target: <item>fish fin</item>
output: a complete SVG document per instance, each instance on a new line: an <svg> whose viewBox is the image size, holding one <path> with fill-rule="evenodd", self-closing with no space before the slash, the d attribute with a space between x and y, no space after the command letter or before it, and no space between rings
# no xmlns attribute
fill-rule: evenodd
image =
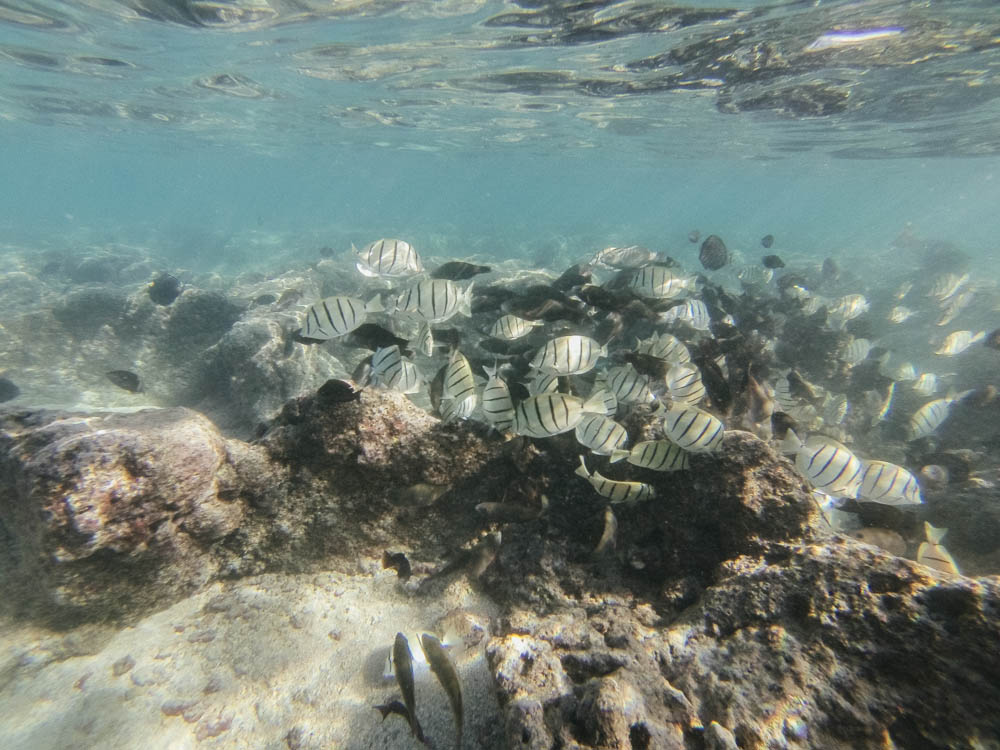
<svg viewBox="0 0 1000 750"><path fill-rule="evenodd" d="M365 304L365 311L370 313L385 312L385 309L382 303L380 294L377 294Z"/></svg>
<svg viewBox="0 0 1000 750"><path fill-rule="evenodd" d="M585 464L585 460L583 455L580 455L580 466L575 470L575 474L589 480L591 476L591 474L588 470Z"/></svg>
<svg viewBox="0 0 1000 750"><path fill-rule="evenodd" d="M615 463L620 461L628 457L632 453L627 450L616 449L612 451L609 459L611 463Z"/></svg>
<svg viewBox="0 0 1000 750"><path fill-rule="evenodd" d="M472 317L471 309L472 291L474 286L474 282L470 282L469 286L461 294L458 306L458 313L466 317Z"/></svg>
<svg viewBox="0 0 1000 750"><path fill-rule="evenodd" d="M941 528L935 527L925 521L924 524L926 540L931 544L939 544L944 537L948 530L949 529L943 527Z"/></svg>
<svg viewBox="0 0 1000 750"><path fill-rule="evenodd" d="M373 272L369 269L364 266L359 262L356 265L357 270L363 275L370 278L376 278L377 274Z"/></svg>
<svg viewBox="0 0 1000 750"><path fill-rule="evenodd" d="M604 389L600 389L590 395L590 396L583 405L582 410L585 412L590 413L605 414L604 403L606 392Z"/></svg>
<svg viewBox="0 0 1000 750"><path fill-rule="evenodd" d="M601 347L599 351L599 356L607 358L608 354L607 344L606 343L601 346Z"/></svg>
<svg viewBox="0 0 1000 750"><path fill-rule="evenodd" d="M780 443L780 452L784 454L796 453L804 445L793 429L788 428L785 439Z"/></svg>
<svg viewBox="0 0 1000 750"><path fill-rule="evenodd" d="M498 369L497 361L495 360L493 367L483 365L483 369L487 376L492 379L496 376Z"/></svg>

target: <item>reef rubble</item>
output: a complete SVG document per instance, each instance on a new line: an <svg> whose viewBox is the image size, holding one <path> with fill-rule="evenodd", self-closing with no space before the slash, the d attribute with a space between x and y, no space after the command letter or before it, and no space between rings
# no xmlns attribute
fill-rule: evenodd
<svg viewBox="0 0 1000 750"><path fill-rule="evenodd" d="M387 580L377 562L387 549L406 556L412 576L399 575L392 593L419 604L449 594L460 579L494 604L486 655L503 716L503 738L480 739L476 747L553 748L992 747L1000 733L1000 581L950 577L852 539L824 532L818 508L791 463L750 433L729 431L718 454L693 456L691 471L668 474L639 470L658 493L655 501L611 508L618 524L613 544L595 552L609 515L605 501L572 472L578 449L571 435L506 441L474 424L444 425L398 394L367 390L345 401L321 391L289 401L253 442L224 437L203 415L182 408L83 414L8 408L0 412L0 594L7 619L59 631L141 623L153 613L242 581L325 574ZM480 566L461 563L488 534L501 542Z"/></svg>

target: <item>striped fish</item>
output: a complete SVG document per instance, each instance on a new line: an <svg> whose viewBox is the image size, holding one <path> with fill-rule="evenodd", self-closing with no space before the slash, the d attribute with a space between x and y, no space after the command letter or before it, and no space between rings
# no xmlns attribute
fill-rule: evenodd
<svg viewBox="0 0 1000 750"><path fill-rule="evenodd" d="M936 322L936 326L943 326L947 325L961 312L970 304L974 297L974 290L968 289L956 295L942 304L942 311L941 315Z"/></svg>
<svg viewBox="0 0 1000 750"><path fill-rule="evenodd" d="M660 299L670 299L675 298L687 291L694 288L696 276L687 277L681 276L670 267L658 265L651 265L639 269L633 277L629 285L634 292L642 297Z"/></svg>
<svg viewBox="0 0 1000 750"><path fill-rule="evenodd" d="M690 361L690 354L685 344L669 333L654 334L650 339L637 342L636 353L650 356L670 362L685 363Z"/></svg>
<svg viewBox="0 0 1000 750"><path fill-rule="evenodd" d="M534 369L542 372L560 375L569 375L586 373L593 369L598 358L607 356L607 349L590 337L579 335L569 335L552 339L537 352L530 365Z"/></svg>
<svg viewBox="0 0 1000 750"><path fill-rule="evenodd" d="M356 265L359 272L368 277L397 277L408 276L422 272L424 268L417 253L409 243L396 239L381 239L366 246L360 252L353 248L359 259Z"/></svg>
<svg viewBox="0 0 1000 750"><path fill-rule="evenodd" d="M939 387L938 379L936 375L928 372L920 375L911 385L912 390L922 396L929 396L935 393Z"/></svg>
<svg viewBox="0 0 1000 750"><path fill-rule="evenodd" d="M474 411L477 405L478 399L476 392L462 399L447 398L442 398L439 405L439 411L442 421L446 423L461 419L468 419Z"/></svg>
<svg viewBox="0 0 1000 750"><path fill-rule="evenodd" d="M628 441L628 436L624 427L614 420L600 414L585 414L575 429L575 435L578 442L598 455L611 455L615 450L622 449Z"/></svg>
<svg viewBox="0 0 1000 750"><path fill-rule="evenodd" d="M580 398L561 393L543 394L529 397L517 405L514 415L513 430L516 434L531 437L543 438L574 430L583 418L585 413L602 413L604 393L597 391L585 402Z"/></svg>
<svg viewBox="0 0 1000 750"><path fill-rule="evenodd" d="M711 319L706 305L700 300L689 299L681 304L671 308L659 316L660 321L664 323L682 322L697 330L707 331L710 327Z"/></svg>
<svg viewBox="0 0 1000 750"><path fill-rule="evenodd" d="M850 366L854 366L865 360L872 348L872 344L868 339L862 338L855 338L841 351L840 356L841 360Z"/></svg>
<svg viewBox="0 0 1000 750"><path fill-rule="evenodd" d="M634 465L656 471L673 471L686 469L690 467L689 454L674 443L667 440L654 440L637 443L631 450L617 450L612 452L610 461L615 462L625 459L630 463Z"/></svg>
<svg viewBox="0 0 1000 750"><path fill-rule="evenodd" d="M591 393L603 392L603 408L599 411L608 417L615 418L618 408L618 399L610 389L605 373L599 373L595 380Z"/></svg>
<svg viewBox="0 0 1000 750"><path fill-rule="evenodd" d="M647 376L640 374L630 363L620 366L609 368L605 373L609 391L614 395L619 403L647 403L653 401L655 397L649 388Z"/></svg>
<svg viewBox="0 0 1000 750"><path fill-rule="evenodd" d="M485 366L483 368L489 378L483 390L482 403L486 421L496 430L502 432L509 430L513 426L514 414L514 407L508 386L498 375L498 367L496 362L492 368Z"/></svg>
<svg viewBox="0 0 1000 750"><path fill-rule="evenodd" d="M539 372L527 383L527 389L530 396L538 395L546 393L554 393L558 391L559 381L559 375Z"/></svg>
<svg viewBox="0 0 1000 750"><path fill-rule="evenodd" d="M402 356L398 346L394 346L380 348L373 354L371 366L371 379L374 384L394 389L406 394L411 394L419 391L421 378L419 372L413 363Z"/></svg>
<svg viewBox="0 0 1000 750"><path fill-rule="evenodd" d="M903 323L913 315L914 315L914 311L904 306L895 306L889 311L888 318L889 322L896 324Z"/></svg>
<svg viewBox="0 0 1000 750"><path fill-rule="evenodd" d="M400 312L418 316L431 323L440 323L446 321L458 313L467 317L471 317L471 295L473 287L471 282L464 292L454 282L444 279L425 279L414 284L398 296L395 309Z"/></svg>
<svg viewBox="0 0 1000 750"><path fill-rule="evenodd" d="M873 418L873 424L884 420L890 411L892 406L894 397L896 384L895 382L891 382L889 386L885 397L879 409Z"/></svg>
<svg viewBox="0 0 1000 750"><path fill-rule="evenodd" d="M424 321L421 325L415 338L413 344L415 351L422 353L428 357L433 355L434 343L430 322Z"/></svg>
<svg viewBox="0 0 1000 750"><path fill-rule="evenodd" d="M823 406L822 417L825 425L838 425L842 423L848 411L849 403L846 395L840 394L828 394Z"/></svg>
<svg viewBox="0 0 1000 750"><path fill-rule="evenodd" d="M943 398L936 399L922 406L911 418L909 424L909 435L908 440L915 440L932 433L949 417L951 404L970 394L973 391L965 391L958 394L953 393Z"/></svg>
<svg viewBox="0 0 1000 750"><path fill-rule="evenodd" d="M532 328L544 324L540 321L532 321L524 319L512 314L507 314L498 319L493 325L489 331L489 335L495 338L508 341L512 341L521 338L530 332Z"/></svg>
<svg viewBox="0 0 1000 750"><path fill-rule="evenodd" d="M668 439L684 450L690 452L713 452L719 447L724 436L724 426L720 420L709 413L695 407L678 405L663 411L663 430Z"/></svg>
<svg viewBox="0 0 1000 750"><path fill-rule="evenodd" d="M828 321L831 327L838 330L843 329L848 321L855 319L864 313L869 309L869 304L866 298L860 294L849 294L832 301L827 308Z"/></svg>
<svg viewBox="0 0 1000 750"><path fill-rule="evenodd" d="M856 498L860 486L863 467L861 461L848 449L840 443L828 437L817 435L811 437L804 443L800 443L796 453L796 467L811 483L815 488L834 496ZM793 430L789 430L787 441L798 442Z"/></svg>
<svg viewBox="0 0 1000 750"><path fill-rule="evenodd" d="M762 286L767 284L773 279L774 271L757 265L745 265L736 272L737 279L745 286Z"/></svg>
<svg viewBox="0 0 1000 750"><path fill-rule="evenodd" d="M948 273L937 276L932 282L928 295L943 303L951 297L970 279L970 275L966 273L960 276L952 273Z"/></svg>
<svg viewBox="0 0 1000 750"><path fill-rule="evenodd" d="M888 462L872 460L865 463L857 498L888 505L914 505L922 503L919 484L915 476L904 468Z"/></svg>
<svg viewBox="0 0 1000 750"><path fill-rule="evenodd" d="M947 528L937 528L926 522L924 524L927 541L921 543L918 549L916 558L917 562L940 571L954 575L961 575L954 559L944 546L940 544L941 540L947 532Z"/></svg>
<svg viewBox="0 0 1000 750"><path fill-rule="evenodd" d="M935 351L935 354L941 356L954 356L963 352L973 344L985 338L986 332L982 331L974 333L967 330L952 332L944 340L939 349Z"/></svg>
<svg viewBox="0 0 1000 750"><path fill-rule="evenodd" d="M363 324L368 313L382 312L384 309L378 294L366 303L362 299L346 296L335 296L323 299L309 308L306 315L303 337L311 339L326 340L342 336L355 330Z"/></svg>
<svg viewBox="0 0 1000 750"><path fill-rule="evenodd" d="M666 384L671 400L687 405L697 405L704 397L706 393L702 380L700 371L697 366L691 363L673 365L668 371L665 378Z"/></svg>
<svg viewBox="0 0 1000 750"><path fill-rule="evenodd" d="M451 354L445 369L442 391L442 399L453 399L457 401L462 401L476 394L476 386L469 360L456 348Z"/></svg>
<svg viewBox="0 0 1000 750"><path fill-rule="evenodd" d="M636 482L609 480L597 472L591 473L587 468L582 454L580 460L580 465L575 472L578 476L587 479L597 492L602 496L608 498L612 504L623 503L635 503L655 497L654 489L648 484Z"/></svg>

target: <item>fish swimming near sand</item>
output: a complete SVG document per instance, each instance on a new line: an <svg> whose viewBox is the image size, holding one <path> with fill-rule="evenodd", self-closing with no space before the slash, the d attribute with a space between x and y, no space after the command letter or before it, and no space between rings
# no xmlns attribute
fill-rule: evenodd
<svg viewBox="0 0 1000 750"><path fill-rule="evenodd" d="M713 234L708 236L701 245L699 253L699 259L704 268L712 271L719 270L730 261L730 254L725 244L721 238Z"/></svg>
<svg viewBox="0 0 1000 750"><path fill-rule="evenodd" d="M775 269L784 268L786 263L777 255L767 255L762 258L762 263L766 269Z"/></svg>
<svg viewBox="0 0 1000 750"><path fill-rule="evenodd" d="M620 269L633 269L650 263L656 260L656 253L645 247L638 245L631 245L622 247L609 247L597 252L592 259L591 263L609 268Z"/></svg>
<svg viewBox="0 0 1000 750"><path fill-rule="evenodd" d="M402 632L397 632L392 649L392 662L396 680L402 695L412 733L421 742L426 742L421 726L415 712L415 696L412 653L407 639Z"/></svg>
<svg viewBox="0 0 1000 750"><path fill-rule="evenodd" d="M454 281L465 280L473 277L477 275L491 272L491 267L487 266L472 264L464 261L451 261L445 263L437 268L431 275L431 279L445 279Z"/></svg>
<svg viewBox="0 0 1000 750"><path fill-rule="evenodd" d="M600 495L609 499L612 504L627 503L636 503L655 497L655 491L650 485L639 482L609 480L596 471L592 473L586 467L584 456L580 455L580 465L574 473L587 480Z"/></svg>
<svg viewBox="0 0 1000 750"><path fill-rule="evenodd" d="M147 286L147 291L150 298L155 304L162 306L168 306L173 303L182 292L182 286L180 281L175 277L167 273L160 273Z"/></svg>
<svg viewBox="0 0 1000 750"><path fill-rule="evenodd" d="M138 375L132 371L124 370L113 370L106 373L107 379L115 385L132 393L138 393L142 391L141 383Z"/></svg>
<svg viewBox="0 0 1000 750"><path fill-rule="evenodd" d="M916 557L916 562L952 575L960 575L959 569L953 557L940 542L949 529L933 527L930 523L924 522L926 541L919 546Z"/></svg>
<svg viewBox="0 0 1000 750"><path fill-rule="evenodd" d="M826 32L818 37L804 48L804 52L817 52L827 50L867 44L878 41L888 41L903 34L904 30L902 27L878 27L869 29L839 30L833 30Z"/></svg>
<svg viewBox="0 0 1000 750"><path fill-rule="evenodd" d="M424 268L417 252L408 242L396 239L382 239L369 244L359 251L352 247L358 258L356 265L358 271L365 276L372 277L396 278L409 276L423 272Z"/></svg>
<svg viewBox="0 0 1000 750"><path fill-rule="evenodd" d="M432 672L438 680L448 697L451 706L456 728L456 748L461 748L462 742L464 713L461 686L459 677L456 667L442 644L434 635L423 633L420 637L420 644Z"/></svg>

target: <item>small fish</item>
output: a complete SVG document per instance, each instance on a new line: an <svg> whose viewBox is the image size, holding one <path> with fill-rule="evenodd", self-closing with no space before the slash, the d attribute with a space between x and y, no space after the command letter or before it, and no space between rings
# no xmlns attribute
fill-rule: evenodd
<svg viewBox="0 0 1000 750"><path fill-rule="evenodd" d="M888 317L889 322L896 324L900 324L904 322L914 315L914 311L904 306L896 305L890 311Z"/></svg>
<svg viewBox="0 0 1000 750"><path fill-rule="evenodd" d="M597 455L610 455L616 450L623 448L628 441L628 435L624 427L612 419L600 414L585 414L575 429L575 436L578 442Z"/></svg>
<svg viewBox="0 0 1000 750"><path fill-rule="evenodd" d="M406 582L410 577L412 572L410 563L405 553L400 552L396 553L391 553L388 551L384 551L382 559L382 565L383 569L392 569L396 571L399 580Z"/></svg>
<svg viewBox="0 0 1000 750"><path fill-rule="evenodd" d="M941 345L935 352L936 355L943 356L954 356L963 352L973 344L984 339L986 335L986 331L981 331L974 333L967 330L952 332L944 340Z"/></svg>
<svg viewBox="0 0 1000 750"><path fill-rule="evenodd" d="M767 255L762 258L762 264L769 269L777 269L786 267L784 261L777 255Z"/></svg>
<svg viewBox="0 0 1000 750"><path fill-rule="evenodd" d="M397 346L402 353L408 345L408 340L399 337L385 328L373 323L364 323L343 338L340 342L350 346L368 349L372 351L391 346Z"/></svg>
<svg viewBox="0 0 1000 750"><path fill-rule="evenodd" d="M984 341L984 346L997 350L1000 350L1000 327L987 335Z"/></svg>
<svg viewBox="0 0 1000 750"><path fill-rule="evenodd" d="M345 380L337 379L328 379L317 391L317 398L318 402L324 405L328 405L344 403L360 399L361 390L356 387L354 383Z"/></svg>
<svg viewBox="0 0 1000 750"><path fill-rule="evenodd" d="M588 336L576 335L557 337L551 340L537 352L530 365L534 369L546 373L561 375L583 374L592 370L599 358L607 356L607 348Z"/></svg>
<svg viewBox="0 0 1000 750"><path fill-rule="evenodd" d="M448 697L451 706L456 727L456 748L461 748L463 731L463 702L460 681L456 667L440 641L434 636L424 632L420 637L420 644L431 670L438 680Z"/></svg>
<svg viewBox="0 0 1000 750"><path fill-rule="evenodd" d="M118 387L133 393L138 393L143 390L140 381L139 376L133 372L126 370L113 370L107 372L106 376L109 381Z"/></svg>
<svg viewBox="0 0 1000 750"><path fill-rule="evenodd" d="M411 723L409 711L401 701L394 700L386 704L377 705L373 707L381 713L383 722L390 714L395 714L400 716L405 719L407 723Z"/></svg>
<svg viewBox="0 0 1000 750"><path fill-rule="evenodd" d="M950 409L952 404L971 394L973 391L969 390L957 394L951 393L945 397L934 400L923 405L911 418L909 424L909 440L915 440L933 433L950 415Z"/></svg>
<svg viewBox="0 0 1000 750"><path fill-rule="evenodd" d="M397 632L392 649L392 659L395 676L402 695L412 733L421 742L426 742L418 719L415 713L415 697L413 667L413 657L406 637L401 632Z"/></svg>
<svg viewBox="0 0 1000 750"><path fill-rule="evenodd" d="M503 432L512 428L514 416L514 408L509 388L505 382L498 375L498 366L496 362L492 368L485 366L483 368L487 375L488 379L483 391L482 401L483 409L487 422L497 431Z"/></svg>
<svg viewBox="0 0 1000 750"><path fill-rule="evenodd" d="M431 279L445 279L453 281L465 280L480 274L490 273L492 269L488 266L477 265L461 261L451 261L445 263L437 268L431 275Z"/></svg>
<svg viewBox="0 0 1000 750"><path fill-rule="evenodd" d="M879 461L867 461L864 466L860 488L857 495L859 499L890 505L917 505L922 503L919 484L915 476L905 469L889 462Z"/></svg>
<svg viewBox="0 0 1000 750"><path fill-rule="evenodd" d="M853 537L864 543L879 547L896 556L903 556L907 548L906 542L900 534L888 529L872 527L865 527L850 533Z"/></svg>
<svg viewBox="0 0 1000 750"><path fill-rule="evenodd" d="M924 525L925 529L926 541L919 546L916 558L917 562L940 571L954 575L961 575L958 567L953 557L940 542L947 532L947 528L936 528L926 521Z"/></svg>
<svg viewBox="0 0 1000 750"><path fill-rule="evenodd" d="M429 357L433 355L434 348L435 344L431 325L428 321L424 321L420 326L417 334L413 341L414 350Z"/></svg>
<svg viewBox="0 0 1000 750"><path fill-rule="evenodd" d="M950 298L970 279L970 275L967 273L960 275L952 273L946 273L933 278L928 295L939 302L944 302Z"/></svg>
<svg viewBox="0 0 1000 750"><path fill-rule="evenodd" d="M689 299L679 305L674 306L659 316L662 323L683 322L697 330L705 331L709 330L711 320L709 314L707 306L700 300Z"/></svg>
<svg viewBox="0 0 1000 750"><path fill-rule="evenodd" d="M688 235L689 242L693 244L698 242L700 239L700 230L691 230Z"/></svg>
<svg viewBox="0 0 1000 750"><path fill-rule="evenodd" d="M475 544L470 552L467 564L467 571L470 577L478 580L497 557L501 543L501 532L496 531L487 534Z"/></svg>
<svg viewBox="0 0 1000 750"><path fill-rule="evenodd" d="M368 277L382 277L389 278L409 276L423 272L424 268L416 251L408 242L396 239L382 239L369 244L358 252L352 245L352 249L358 257L357 268L359 272Z"/></svg>
<svg viewBox="0 0 1000 750"><path fill-rule="evenodd" d="M592 553L594 557L601 557L615 548L618 528L617 519L610 505L605 507L603 516L604 524L602 534Z"/></svg>
<svg viewBox="0 0 1000 750"><path fill-rule="evenodd" d="M5 377L0 377L0 403L12 400L16 398L20 395L20 388L11 380Z"/></svg>
<svg viewBox="0 0 1000 750"><path fill-rule="evenodd" d="M873 424L883 421L890 412L894 397L896 384L895 382L891 382L888 387L886 395L879 409L873 417Z"/></svg>
<svg viewBox="0 0 1000 750"><path fill-rule="evenodd" d="M441 399L439 405L439 413L442 421L446 424L457 420L464 420L469 418L473 413L477 405L478 400L477 395L474 393L462 399L444 398Z"/></svg>
<svg viewBox="0 0 1000 750"><path fill-rule="evenodd" d="M839 265L837 263L834 259L829 257L823 260L821 268L821 275L825 281L834 281L839 277L840 273Z"/></svg>
<svg viewBox="0 0 1000 750"><path fill-rule="evenodd" d="M902 27L881 27L877 28L853 30L832 30L824 33L804 48L805 52L814 52L863 44L881 40L885 41L896 37L902 34L904 30Z"/></svg>
<svg viewBox="0 0 1000 750"><path fill-rule="evenodd" d="M373 383L397 390L405 394L411 394L419 391L421 379L418 371L414 364L402 356L398 346L392 346L378 349L372 357L371 368L371 379Z"/></svg>
<svg viewBox="0 0 1000 750"><path fill-rule="evenodd" d="M893 294L893 296L896 301L900 301L906 297L913 288L913 283L908 281L902 283Z"/></svg>
<svg viewBox="0 0 1000 750"><path fill-rule="evenodd" d="M702 401L706 393L699 368L692 363L672 364L665 377L666 386L672 401L687 405L695 406Z"/></svg>
<svg viewBox="0 0 1000 750"><path fill-rule="evenodd" d="M460 400L476 394L476 386L471 367L468 360L458 349L454 349L451 353L448 363L445 367L445 373L442 394L442 398Z"/></svg>
<svg viewBox="0 0 1000 750"><path fill-rule="evenodd" d="M929 396L935 393L939 388L939 381L935 374L927 372L922 374L914 380L911 386L912 390L922 396Z"/></svg>
<svg viewBox="0 0 1000 750"><path fill-rule="evenodd" d="M804 442L800 441L793 431L789 430L783 445L783 452L794 452L796 467L810 482L814 487L830 495L839 497L856 498L860 486L863 467L862 463L853 452L837 441L825 436L815 435Z"/></svg>
<svg viewBox="0 0 1000 750"><path fill-rule="evenodd" d="M707 412L692 406L674 406L663 413L663 429L668 439L684 450L690 452L714 452L720 445L724 436L724 426L720 420Z"/></svg>
<svg viewBox="0 0 1000 750"><path fill-rule="evenodd" d="M355 330L364 323L367 314L384 311L380 297L377 295L367 302L357 298L345 296L337 296L326 298L316 303L307 310L303 334L307 338L315 340L327 340L343 336Z"/></svg>
<svg viewBox="0 0 1000 750"><path fill-rule="evenodd" d="M775 239L773 235L769 234L764 236L761 240L761 245L766 249L772 248Z"/></svg>
<svg viewBox="0 0 1000 750"><path fill-rule="evenodd" d="M947 325L963 310L970 304L974 296L973 290L965 290L955 295L944 303L943 303L941 315L936 322L936 326L943 326Z"/></svg>
<svg viewBox="0 0 1000 750"><path fill-rule="evenodd" d="M513 430L516 434L539 438L548 437L575 429L582 419L585 413L603 413L605 392L599 391L590 396L586 402L580 398L560 393L543 394L528 397L518 404L515 410Z"/></svg>
<svg viewBox="0 0 1000 750"><path fill-rule="evenodd" d="M862 338L855 338L841 350L840 359L848 365L853 367L859 364L867 358L872 348L872 343L868 339Z"/></svg>
<svg viewBox="0 0 1000 750"><path fill-rule="evenodd" d="M689 454L673 442L666 440L654 440L637 443L631 450L616 450L611 453L610 461L614 463L623 459L627 460L630 464L655 471L667 472L688 469L690 465Z"/></svg>
<svg viewBox="0 0 1000 750"><path fill-rule="evenodd" d="M668 333L655 334L649 339L637 342L636 353L651 356L669 362L685 363L690 361L691 357L686 345L674 336Z"/></svg>
<svg viewBox="0 0 1000 750"><path fill-rule="evenodd" d="M656 253L641 245L633 245L622 247L609 247L597 252L591 262L591 263L609 268L620 269L633 269L655 261L657 257Z"/></svg>
<svg viewBox="0 0 1000 750"><path fill-rule="evenodd" d="M529 395L533 396L548 393L556 393L559 389L559 375L548 373L538 372L527 384L527 388Z"/></svg>
<svg viewBox="0 0 1000 750"><path fill-rule="evenodd" d="M473 287L472 283L463 291L452 281L444 279L425 279L414 284L398 296L396 303L396 311L418 316L431 323L440 323L448 320L457 313L471 318L471 295Z"/></svg>
<svg viewBox="0 0 1000 750"><path fill-rule="evenodd" d="M527 320L511 314L507 314L498 319L490 329L490 335L495 338L507 341L512 341L520 338L528 334L532 328L543 325L542 321Z"/></svg>
<svg viewBox="0 0 1000 750"><path fill-rule="evenodd" d="M757 381L752 373L748 372L746 394L749 417L754 424L761 424L770 418L775 411L775 401L766 385ZM784 379L786 384L788 379Z"/></svg>
<svg viewBox="0 0 1000 750"><path fill-rule="evenodd" d="M675 272L672 268L661 265L650 265L638 270L630 281L629 286L635 293L643 297L657 299L673 299L694 288L695 277L684 277Z"/></svg>
<svg viewBox="0 0 1000 750"><path fill-rule="evenodd" d="M250 303L251 306L265 306L273 304L277 301L277 296L270 293L267 293L256 296Z"/></svg>
<svg viewBox="0 0 1000 750"><path fill-rule="evenodd" d="M630 364L625 365L609 368L605 373L608 391L614 395L618 403L633 404L644 404L656 399L649 387L649 380L646 376L642 375Z"/></svg>
<svg viewBox="0 0 1000 750"><path fill-rule="evenodd" d="M827 307L828 320L832 328L839 330L843 329L848 321L853 320L868 311L869 304L866 298L860 294L849 294L835 300Z"/></svg>
<svg viewBox="0 0 1000 750"><path fill-rule="evenodd" d="M756 265L746 265L736 271L736 276L744 287L764 286L770 283L773 278L774 274L773 270Z"/></svg>
<svg viewBox="0 0 1000 750"><path fill-rule="evenodd" d="M709 235L701 245L699 253L699 259L704 268L714 271L720 269L730 261L730 254L726 246L721 238L715 235Z"/></svg>
<svg viewBox="0 0 1000 750"><path fill-rule="evenodd" d="M168 306L173 303L181 293L182 289L181 282L175 277L167 273L161 273L150 282L147 286L147 291L151 300L156 304L162 306Z"/></svg>
<svg viewBox="0 0 1000 750"><path fill-rule="evenodd" d="M635 503L655 497L655 491L650 485L638 482L621 481L609 480L597 472L591 473L586 467L584 456L580 455L580 466L576 469L575 473L588 481L600 495L609 499L612 504L625 503Z"/></svg>

